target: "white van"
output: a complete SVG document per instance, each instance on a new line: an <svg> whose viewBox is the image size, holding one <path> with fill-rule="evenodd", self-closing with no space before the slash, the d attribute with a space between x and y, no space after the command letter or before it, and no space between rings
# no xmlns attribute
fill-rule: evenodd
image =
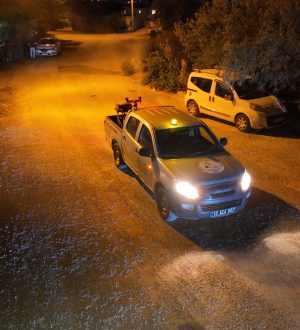
<svg viewBox="0 0 300 330"><path fill-rule="evenodd" d="M224 73L223 70L213 69L206 69L204 70L196 70L189 75L187 86L187 91L185 97L185 102L188 112L194 116L198 116L202 113L225 120L230 122L234 122L239 130L243 132L247 132L251 129L258 129L274 127L285 123L286 117L286 109L275 96L269 94L258 86L253 79L245 79L242 84L236 82L232 85L225 84L223 78Z"/></svg>

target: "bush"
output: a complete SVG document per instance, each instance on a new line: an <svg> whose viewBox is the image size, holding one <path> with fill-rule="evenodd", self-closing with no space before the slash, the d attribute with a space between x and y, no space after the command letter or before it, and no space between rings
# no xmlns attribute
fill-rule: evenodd
<svg viewBox="0 0 300 330"><path fill-rule="evenodd" d="M156 38L155 39L150 50L149 50L145 60L143 69L144 75L143 83L160 90L166 90L171 92L175 92L180 89L182 89L183 84L180 78L181 74L180 61L179 59L180 53L176 52L176 40L171 38L166 35L161 36Z"/></svg>
<svg viewBox="0 0 300 330"><path fill-rule="evenodd" d="M135 73L135 69L133 65L129 62L123 62L121 66L122 71L125 76L131 76Z"/></svg>

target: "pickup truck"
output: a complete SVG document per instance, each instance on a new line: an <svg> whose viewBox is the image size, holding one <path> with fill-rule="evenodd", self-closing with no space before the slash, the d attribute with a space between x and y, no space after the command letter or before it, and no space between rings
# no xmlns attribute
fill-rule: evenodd
<svg viewBox="0 0 300 330"><path fill-rule="evenodd" d="M159 212L162 218L168 221L173 221L179 218L193 220L205 218L217 218L231 215L243 210L251 194L251 178L246 169L232 156L223 147L228 143L226 138L218 139L204 122L172 106L155 106L138 108L136 103L142 99L131 101L127 99L127 103L116 105L117 114L106 117L104 122L105 136L106 140L112 149L116 166L120 168L125 165L129 166L132 170L154 194Z"/></svg>

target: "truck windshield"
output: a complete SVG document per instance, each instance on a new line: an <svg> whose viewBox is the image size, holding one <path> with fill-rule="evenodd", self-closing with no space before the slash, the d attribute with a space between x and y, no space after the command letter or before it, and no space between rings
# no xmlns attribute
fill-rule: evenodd
<svg viewBox="0 0 300 330"><path fill-rule="evenodd" d="M157 130L155 133L158 152L159 157L168 159L173 158L180 158L193 157L197 156L217 153L223 151L222 146L218 142L218 141L208 129L204 126L197 126L195 127L186 127L167 129Z"/></svg>
<svg viewBox="0 0 300 330"><path fill-rule="evenodd" d="M250 79L247 79L241 82L235 82L233 86L240 99L248 100L262 98L270 95L267 91L260 87L259 86L254 80Z"/></svg>

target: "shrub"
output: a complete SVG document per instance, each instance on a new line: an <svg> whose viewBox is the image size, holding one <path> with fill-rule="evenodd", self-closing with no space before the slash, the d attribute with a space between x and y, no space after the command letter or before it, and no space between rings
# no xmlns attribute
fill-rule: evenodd
<svg viewBox="0 0 300 330"><path fill-rule="evenodd" d="M131 76L135 73L135 69L133 65L129 62L123 62L121 66L122 71L125 76Z"/></svg>
<svg viewBox="0 0 300 330"><path fill-rule="evenodd" d="M145 60L143 69L144 73L143 83L160 90L166 90L171 92L175 92L182 88L182 82L180 78L181 69L180 68L180 62L179 58L176 54L176 41L168 40L168 35L162 35L161 37L157 37L153 43L151 49L149 50Z"/></svg>

